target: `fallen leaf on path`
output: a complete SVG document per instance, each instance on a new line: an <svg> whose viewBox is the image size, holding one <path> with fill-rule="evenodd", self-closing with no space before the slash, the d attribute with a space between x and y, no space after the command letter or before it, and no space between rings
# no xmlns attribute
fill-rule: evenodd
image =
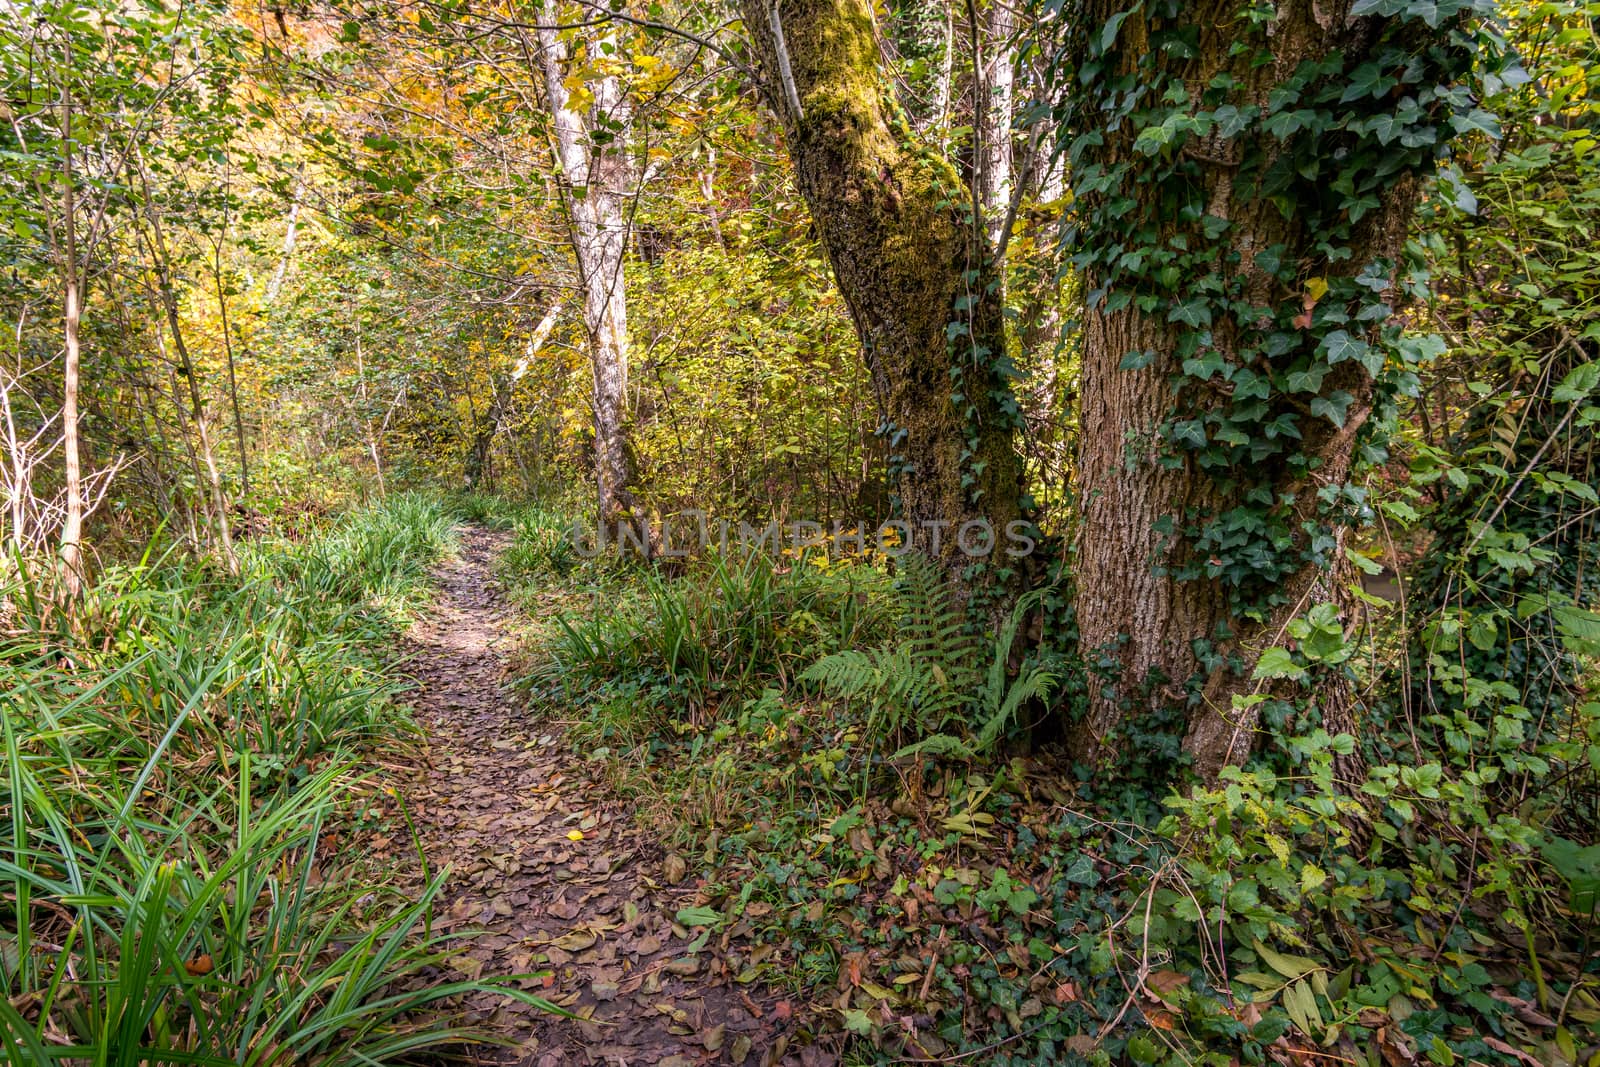
<svg viewBox="0 0 1600 1067"><path fill-rule="evenodd" d="M551 944L556 947L569 952L576 952L592 947L598 939L593 932L586 930L574 930L554 940Z"/></svg>

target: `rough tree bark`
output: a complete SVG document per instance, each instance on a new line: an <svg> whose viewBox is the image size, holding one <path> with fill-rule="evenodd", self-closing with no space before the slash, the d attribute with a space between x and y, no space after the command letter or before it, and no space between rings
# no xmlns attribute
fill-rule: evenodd
<svg viewBox="0 0 1600 1067"><path fill-rule="evenodd" d="M1283 581L1281 605L1256 621L1235 617L1220 579L1176 578L1173 572L1197 561L1192 547L1157 528L1165 518L1194 523L1241 506L1240 492L1195 467L1192 453L1175 462L1158 448L1155 431L1174 410L1178 327L1169 323L1167 305L1145 315L1134 303L1115 311L1091 306L1085 320L1078 475L1083 514L1077 548L1078 612L1082 648L1090 662L1114 663L1115 683L1091 686L1090 710L1077 739L1082 754L1103 759L1116 727L1157 707L1188 707L1184 747L1204 777L1246 757L1257 739L1254 711L1234 712L1232 697L1258 688L1249 678L1263 648L1286 643L1283 626L1314 603L1343 601L1346 576L1309 563ZM1283 262L1300 264L1300 278L1352 276L1374 261L1398 262L1420 184L1406 174L1381 189L1377 205L1355 227L1349 257L1330 262L1301 216L1256 193L1259 176L1240 178L1241 152L1268 159L1286 151L1285 142L1256 130L1235 139L1199 138L1183 151L1198 164L1205 213L1226 222L1228 247L1215 268L1227 286L1238 282L1246 306L1269 309L1302 299L1258 266L1257 253L1281 245ZM1230 54L1240 9L1229 1L1185 6L1181 19L1195 27L1200 46L1192 55L1163 51L1155 61L1167 76L1198 94L1217 77L1232 77L1240 100L1264 102L1303 62L1341 51L1353 65L1372 44L1374 20L1350 17L1350 4L1279 3L1266 35L1272 61L1258 64L1254 48ZM1344 482L1350 472L1357 435L1372 409L1373 379L1355 360L1332 366L1320 395L1345 390L1351 398L1342 427L1324 418L1299 418L1298 454L1312 458L1308 470L1286 463L1269 471L1274 500L1292 500L1286 525L1301 539L1318 517L1317 489ZM1103 78L1133 81L1150 77L1150 22L1146 7L1121 0L1086 0L1079 11L1091 34L1121 18ZM1155 164L1133 147L1139 131L1126 123L1090 130L1089 165L1141 175ZM1315 699L1330 733L1355 732L1349 686L1330 671ZM1124 185L1145 198L1126 216L1129 233L1152 218L1168 228L1153 185ZM1194 650L1205 641L1242 661L1242 669L1202 669ZM1241 324L1218 319L1209 342L1231 362ZM1182 387L1200 410L1225 400L1189 378ZM1359 775L1359 757L1342 757L1335 770L1345 780ZM1123 358L1134 351L1154 354L1143 366L1125 369ZM1105 278L1091 268L1084 290L1100 290ZM1338 545L1327 558L1341 560L1344 529L1334 528ZM1198 699L1184 688L1197 679Z"/></svg>
<svg viewBox="0 0 1600 1067"><path fill-rule="evenodd" d="M986 240L972 222L973 198L954 171L935 151L913 143L881 68L871 8L864 0L786 0L781 11L768 0L742 0L741 8L783 126L796 175L860 337L898 471L902 517L916 529L920 548L958 573L968 561L957 549L954 534L967 522L985 521L1003 538L1005 525L1019 516L1022 478L1009 412L1010 384L992 368L1006 346L999 297L988 281ZM952 400L954 377L962 376L958 402Z"/></svg>
<svg viewBox="0 0 1600 1067"><path fill-rule="evenodd" d="M589 343L593 376L592 400L595 440L595 465L600 524L607 527L634 515L634 472L626 434L626 399L628 368L628 345L624 266L629 229L626 207L632 173L627 148L631 111L618 78L608 73L588 82L593 99L588 120L570 109L561 65L567 51L548 18L537 29L538 58L563 181L563 196L584 297L584 322Z"/></svg>

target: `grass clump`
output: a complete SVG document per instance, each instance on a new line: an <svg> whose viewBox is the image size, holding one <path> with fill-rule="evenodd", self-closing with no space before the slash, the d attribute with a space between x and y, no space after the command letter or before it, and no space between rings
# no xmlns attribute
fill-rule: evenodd
<svg viewBox="0 0 1600 1067"><path fill-rule="evenodd" d="M412 1020L410 1014L475 987L426 977L446 956L428 921L440 880L409 901L348 875L349 859L328 846L341 826L383 789L381 766L403 746L411 724L392 700L397 680L375 654L425 594L427 569L451 548L452 522L442 506L421 496L401 496L345 517L313 542L253 546L238 579L174 557L109 568L69 624L11 590L17 609L0 641L0 968L0 1040L12 1061L112 1064L383 1064L473 1036L447 1022Z"/></svg>
<svg viewBox="0 0 1600 1067"><path fill-rule="evenodd" d="M705 726L770 687L788 688L817 658L870 639L886 625L884 572L866 565L818 566L754 554L709 556L676 575L641 569L627 588L604 579L575 594L576 606L555 617L527 681L581 702L631 707L643 715L645 728L680 722L693 729Z"/></svg>

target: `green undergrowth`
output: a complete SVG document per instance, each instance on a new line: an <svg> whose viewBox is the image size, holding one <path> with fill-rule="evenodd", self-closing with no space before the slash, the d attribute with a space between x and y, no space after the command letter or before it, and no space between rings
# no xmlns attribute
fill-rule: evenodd
<svg viewBox="0 0 1600 1067"><path fill-rule="evenodd" d="M429 1011L474 984L443 984L430 976L446 951L429 918L441 881L406 899L370 881L336 843L351 824L380 808L383 763L404 754L415 729L393 699L401 684L382 654L427 592L427 569L453 547L452 517L433 499L406 494L349 514L304 543L269 542L246 545L239 577L169 554L104 568L72 617L30 598L28 583L6 587L0 672L0 987L0 1041L12 1063L385 1064L478 1036Z"/></svg>
<svg viewBox="0 0 1600 1067"><path fill-rule="evenodd" d="M1591 945L1600 862L1574 825L1595 793L1600 707L1579 700L1535 731L1510 699L1479 709L1482 730L1442 716L1418 728L1380 703L1370 714L1372 773L1354 795L1334 788L1333 760L1357 742L1328 735L1286 701L1263 705L1279 742L1211 788L1091 775L1046 745L1029 753L1026 732L1045 690L1069 704L1082 689L1081 669L1049 646L1051 629L1071 623L1047 590L1044 635L1024 622L971 635L939 595L867 558L820 566L708 559L659 573L637 564L567 558L553 516L521 524L501 574L532 606L524 679L536 705L568 724L568 738L683 860L700 894L691 918L726 943L736 981L779 984L809 1004L800 1036L843 1051L846 1062L1123 1063L1595 1063L1600 985ZM1360 635L1317 642L1314 616L1288 662L1354 658ZM1132 736L1130 752L1159 750L1162 738Z"/></svg>

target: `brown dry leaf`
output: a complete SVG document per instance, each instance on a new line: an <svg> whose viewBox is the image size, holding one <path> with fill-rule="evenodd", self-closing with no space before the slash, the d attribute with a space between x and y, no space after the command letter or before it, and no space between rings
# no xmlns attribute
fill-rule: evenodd
<svg viewBox="0 0 1600 1067"><path fill-rule="evenodd" d="M850 953L844 960L844 974L850 986L857 987L862 986L862 970L865 958L863 953Z"/></svg>
<svg viewBox="0 0 1600 1067"><path fill-rule="evenodd" d="M1184 973L1168 970L1152 972L1145 981L1145 987L1161 1001L1171 1001L1176 991L1190 984L1190 977Z"/></svg>
<svg viewBox="0 0 1600 1067"><path fill-rule="evenodd" d="M1534 1067L1540 1067L1541 1061L1527 1051L1515 1047L1495 1037L1480 1034L1480 1038L1488 1047L1512 1056Z"/></svg>
<svg viewBox="0 0 1600 1067"><path fill-rule="evenodd" d="M1553 1027L1557 1025L1555 1020L1544 1013L1531 1001L1498 990L1490 989L1490 996L1510 1006L1519 1019L1532 1026Z"/></svg>
<svg viewBox="0 0 1600 1067"><path fill-rule="evenodd" d="M725 1040L726 1030L725 1025L719 1024L700 1034L700 1041L708 1052L716 1053L722 1048Z"/></svg>
<svg viewBox="0 0 1600 1067"><path fill-rule="evenodd" d="M663 860L663 876L668 884L675 885L683 881L687 873L687 865L685 860L677 854L670 854Z"/></svg>
<svg viewBox="0 0 1600 1067"><path fill-rule="evenodd" d="M594 945L598 939L594 933L588 930L579 929L570 932L550 943L556 947L569 952L581 951Z"/></svg>
<svg viewBox="0 0 1600 1067"><path fill-rule="evenodd" d="M1390 1027L1379 1027L1376 1036L1380 1051L1386 1063L1391 1067L1407 1067L1415 1061L1415 1054L1406 1042L1404 1035L1397 1035Z"/></svg>

